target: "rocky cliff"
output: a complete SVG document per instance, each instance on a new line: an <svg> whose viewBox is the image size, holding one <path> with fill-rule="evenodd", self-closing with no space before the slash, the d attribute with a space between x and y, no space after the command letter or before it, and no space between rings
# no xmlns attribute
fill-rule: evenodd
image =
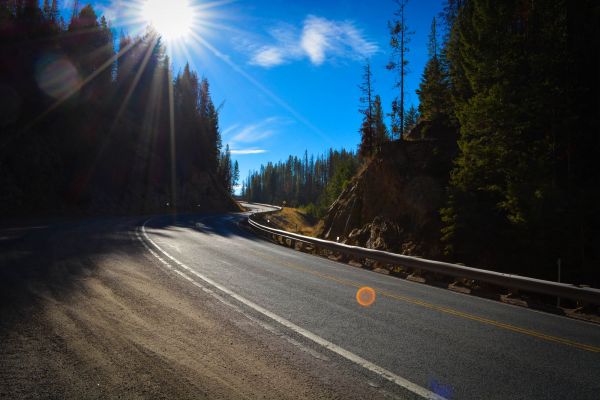
<svg viewBox="0 0 600 400"><path fill-rule="evenodd" d="M427 257L440 257L442 253L440 238L441 223L438 211L444 206L446 199L446 188L453 158L456 152L455 137L429 135L425 139L421 133L424 125L418 125L405 140L388 143L383 150L371 159L367 160L354 178L330 208L323 222L323 226L318 235L328 240L339 240L345 243L406 254ZM430 132L436 130L427 127Z"/></svg>

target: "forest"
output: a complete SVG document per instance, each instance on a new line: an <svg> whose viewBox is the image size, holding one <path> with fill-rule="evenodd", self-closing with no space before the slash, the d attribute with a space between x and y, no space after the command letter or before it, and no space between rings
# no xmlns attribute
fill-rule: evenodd
<svg viewBox="0 0 600 400"><path fill-rule="evenodd" d="M367 61L363 71L360 102L363 121L359 129L361 139L350 171L355 172L379 157L388 157L393 153L381 151L382 143L389 141L408 144L416 142L442 142L448 144L438 148L445 153L429 154L434 158L453 160L436 177L444 182L445 198L435 217L440 221L439 240L444 259L556 280L556 264L561 261L567 280L600 285L600 169L596 163L600 154L600 59L600 7L597 2L586 0L576 2L561 0L521 1L447 0L442 14L432 20L428 50L429 55L417 94L419 98L418 110L405 107L405 82L410 56L410 16L406 14L406 1L400 0L389 24L391 60L386 69L396 77L397 98L383 112L381 101L372 89L371 80L374 72ZM325 211L336 199L325 194L333 173L323 175L320 164L291 158L287 163L271 164L254 173L247 183L246 198L278 202L285 199L301 206L318 200ZM294 190L294 182L308 185L308 190ZM325 165L336 165L325 158ZM353 179L345 174L344 182Z"/></svg>
<svg viewBox="0 0 600 400"><path fill-rule="evenodd" d="M291 156L285 162L269 163L258 171L250 172L243 184L241 197L250 201L272 204L284 204L294 207L305 207L311 215L318 218L322 217L348 183L355 173L359 164L358 157L352 151L330 149L328 153L317 157L313 155L309 157L306 150L303 157Z"/></svg>
<svg viewBox="0 0 600 400"><path fill-rule="evenodd" d="M165 48L158 34L149 28L140 35L131 36L123 32L116 39L107 19L98 16L91 5L80 8L76 1L68 22L58 12L56 0L45 0L41 6L36 0L18 1L1 0L0 5L0 184L0 213L6 217L78 213L83 214L153 212L161 210L182 210L200 207L235 209L230 195L235 168L228 153L222 150L219 126L219 110L211 98L209 82L187 66L175 75Z"/></svg>

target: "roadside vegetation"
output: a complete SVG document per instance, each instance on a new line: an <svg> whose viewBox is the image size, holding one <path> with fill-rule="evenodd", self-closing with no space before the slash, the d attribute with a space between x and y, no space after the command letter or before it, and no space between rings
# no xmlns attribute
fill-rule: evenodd
<svg viewBox="0 0 600 400"><path fill-rule="evenodd" d="M274 228L307 236L315 236L321 227L320 220L314 217L308 209L304 208L283 207L281 210L270 213L264 216L257 215L254 219L258 218L260 222Z"/></svg>

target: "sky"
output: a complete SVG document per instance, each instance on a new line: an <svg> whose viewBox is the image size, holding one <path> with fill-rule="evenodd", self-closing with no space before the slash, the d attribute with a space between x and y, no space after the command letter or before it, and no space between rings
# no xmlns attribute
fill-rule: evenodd
<svg viewBox="0 0 600 400"><path fill-rule="evenodd" d="M390 57L388 21L392 20L397 6L393 0L352 1L348 0L177 0L191 3L193 12L175 16L172 25L181 27L193 13L193 22L189 32L175 39L167 39L166 44L177 73L187 61L199 75L209 79L214 103L221 106L220 122L223 145L229 144L233 159L239 162L241 178L269 161L285 160L290 154L301 156L305 150L316 155L327 152L329 148L357 149L360 138L358 131L362 117L358 111L362 70L365 60L370 59L375 81L375 93L380 94L385 113L389 112L391 102L399 91L394 87L395 75L384 68ZM417 89L427 58L427 44L432 18L441 12L443 0L410 0L406 8L407 25L413 33L409 47L409 73L406 79L407 106L418 105ZM99 14L105 15L117 33L122 29L134 34L145 22L144 1L152 1L159 5L158 16L168 18L162 9L174 0L100 0L91 3ZM68 10L73 0L63 0L63 7Z"/></svg>

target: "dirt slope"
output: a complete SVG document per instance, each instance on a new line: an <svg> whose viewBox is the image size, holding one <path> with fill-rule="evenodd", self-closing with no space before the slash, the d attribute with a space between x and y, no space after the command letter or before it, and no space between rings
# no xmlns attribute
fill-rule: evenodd
<svg viewBox="0 0 600 400"><path fill-rule="evenodd" d="M383 249L410 255L437 257L441 254L439 209L444 205L448 173L454 151L449 140L422 140L393 142L386 145L382 152L365 164L332 206L323 221L323 226L318 235L326 239L335 240L339 236L341 240L347 243L378 249Z"/></svg>

